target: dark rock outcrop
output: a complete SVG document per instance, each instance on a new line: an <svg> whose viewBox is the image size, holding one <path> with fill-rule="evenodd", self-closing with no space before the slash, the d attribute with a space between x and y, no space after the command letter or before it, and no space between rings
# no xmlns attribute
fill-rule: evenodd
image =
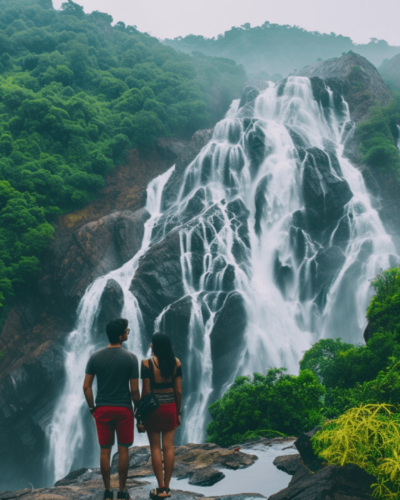
<svg viewBox="0 0 400 500"><path fill-rule="evenodd" d="M104 335L106 325L111 319L120 317L121 312L124 304L124 300L123 291L120 285L114 279L109 279L105 287L100 300L99 313L97 319L97 328L99 335Z"/></svg>
<svg viewBox="0 0 400 500"><path fill-rule="evenodd" d="M274 459L273 464L280 470L290 475L294 475L302 462L300 454L296 454L292 455L287 455L278 457Z"/></svg>
<svg viewBox="0 0 400 500"><path fill-rule="evenodd" d="M140 260L139 266L131 283L130 290L137 299L139 303L147 330L151 332L154 321L164 308L181 298L184 293L182 278L182 273L180 259L180 248L179 231L176 230L169 233L164 239L152 246Z"/></svg>
<svg viewBox="0 0 400 500"><path fill-rule="evenodd" d="M304 465L312 471L316 471L322 468L322 461L315 453L313 449L311 440L314 435L320 430L320 426L307 433L304 433L296 440L294 444L299 452Z"/></svg>
<svg viewBox="0 0 400 500"><path fill-rule="evenodd" d="M359 140L354 125L363 120L368 118L370 107L378 105L385 106L391 101L391 95L381 76L373 65L365 58L356 54L348 54L339 58L323 61L311 66L304 67L297 75L310 77L315 98L323 107L327 100L326 85L330 87L333 93L335 107L340 111L342 95L349 106L350 116L354 123L348 123L344 135L344 153L354 165L358 166L362 173L368 189L374 197L372 201L388 231L394 238L396 244L400 249L400 231L398 221L398 215L400 211L400 185L395 172L388 169L371 168L363 164L359 150ZM400 67L400 56L396 55L387 66L397 73ZM385 76L384 64L380 73Z"/></svg>
<svg viewBox="0 0 400 500"><path fill-rule="evenodd" d="M320 62L314 65L306 67L296 74L300 76L305 76L311 78L317 77L324 80L329 86L342 95L349 105L351 117L353 121L357 122L367 117L369 108L377 103L384 105L389 104L391 96L378 71L368 60L357 54L348 54L338 58ZM313 91L317 90L315 96L318 101L323 102L323 91L316 81L313 86Z"/></svg>
<svg viewBox="0 0 400 500"><path fill-rule="evenodd" d="M269 500L372 500L371 489L371 485L377 480L354 464L347 464L342 467L338 466L329 466L315 473L311 473L305 466L300 465L296 471L288 487L269 497Z"/></svg>
<svg viewBox="0 0 400 500"><path fill-rule="evenodd" d="M247 81L243 89L239 105L239 109L247 104L253 103L260 93L269 87L269 83L264 80L255 79Z"/></svg>

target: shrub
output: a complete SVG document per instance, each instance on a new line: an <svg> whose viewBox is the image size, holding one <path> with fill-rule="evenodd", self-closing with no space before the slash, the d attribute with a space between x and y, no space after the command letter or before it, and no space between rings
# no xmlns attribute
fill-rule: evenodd
<svg viewBox="0 0 400 500"><path fill-rule="evenodd" d="M325 423L322 429L312 439L314 450L328 465L343 465L347 463L355 464L377 478L377 483L373 485L373 495L377 498L398 499L400 494L400 416L395 407L385 404L379 405L367 405L350 409L338 419Z"/></svg>
<svg viewBox="0 0 400 500"><path fill-rule="evenodd" d="M255 373L252 380L248 377L238 377L235 382L222 398L208 407L212 418L207 428L207 441L226 446L252 439L258 436L297 435L314 427L319 424L321 419L322 397L324 393L324 388L319 382L316 376L310 370L304 370L298 377L285 374L283 369L270 369L265 376Z"/></svg>

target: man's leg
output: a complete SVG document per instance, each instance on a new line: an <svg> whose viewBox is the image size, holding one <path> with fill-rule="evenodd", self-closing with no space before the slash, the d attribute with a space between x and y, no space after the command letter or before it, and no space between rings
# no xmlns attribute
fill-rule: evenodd
<svg viewBox="0 0 400 500"><path fill-rule="evenodd" d="M109 448L101 448L100 462L100 466L103 480L105 487L105 489L111 491L110 478L110 463L111 447Z"/></svg>
<svg viewBox="0 0 400 500"><path fill-rule="evenodd" d="M127 447L119 446L118 445L119 461L118 469L119 473L119 491L124 493L125 489L128 472L129 464L129 450Z"/></svg>
<svg viewBox="0 0 400 500"><path fill-rule="evenodd" d="M112 498L110 480L110 459L112 446L114 442L114 425L110 413L110 407L100 407L95 410L94 416L96 423L98 438L101 449L100 458L100 466L104 484L107 491L105 493L105 498Z"/></svg>
<svg viewBox="0 0 400 500"><path fill-rule="evenodd" d="M119 492L125 492L126 483L129 466L129 447L132 446L134 437L134 422L133 411L127 408L121 407L115 415L116 423L116 429L118 441L119 464L118 468L119 472Z"/></svg>

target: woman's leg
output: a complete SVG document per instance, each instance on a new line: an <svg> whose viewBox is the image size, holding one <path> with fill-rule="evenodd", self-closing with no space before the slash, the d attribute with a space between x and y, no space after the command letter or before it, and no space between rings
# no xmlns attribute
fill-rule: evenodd
<svg viewBox="0 0 400 500"><path fill-rule="evenodd" d="M174 438L175 430L170 431L162 433L162 440L164 460L164 486L169 488L171 478L174 466Z"/></svg>
<svg viewBox="0 0 400 500"><path fill-rule="evenodd" d="M159 487L164 487L163 474L163 470L162 457L160 443L160 432L147 431L148 436L150 444L151 452L152 463L155 475L157 479Z"/></svg>

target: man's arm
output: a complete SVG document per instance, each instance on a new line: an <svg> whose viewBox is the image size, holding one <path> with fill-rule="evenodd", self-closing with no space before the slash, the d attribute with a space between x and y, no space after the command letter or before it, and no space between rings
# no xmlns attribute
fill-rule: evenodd
<svg viewBox="0 0 400 500"><path fill-rule="evenodd" d="M89 406L89 408L94 408L94 399L93 395L92 386L94 378L94 375L85 374L85 377L83 387L84 394L87 402Z"/></svg>
<svg viewBox="0 0 400 500"><path fill-rule="evenodd" d="M132 378L134 379L130 379L130 385L132 400L136 408L136 404L140 401L139 380L138 378Z"/></svg>

